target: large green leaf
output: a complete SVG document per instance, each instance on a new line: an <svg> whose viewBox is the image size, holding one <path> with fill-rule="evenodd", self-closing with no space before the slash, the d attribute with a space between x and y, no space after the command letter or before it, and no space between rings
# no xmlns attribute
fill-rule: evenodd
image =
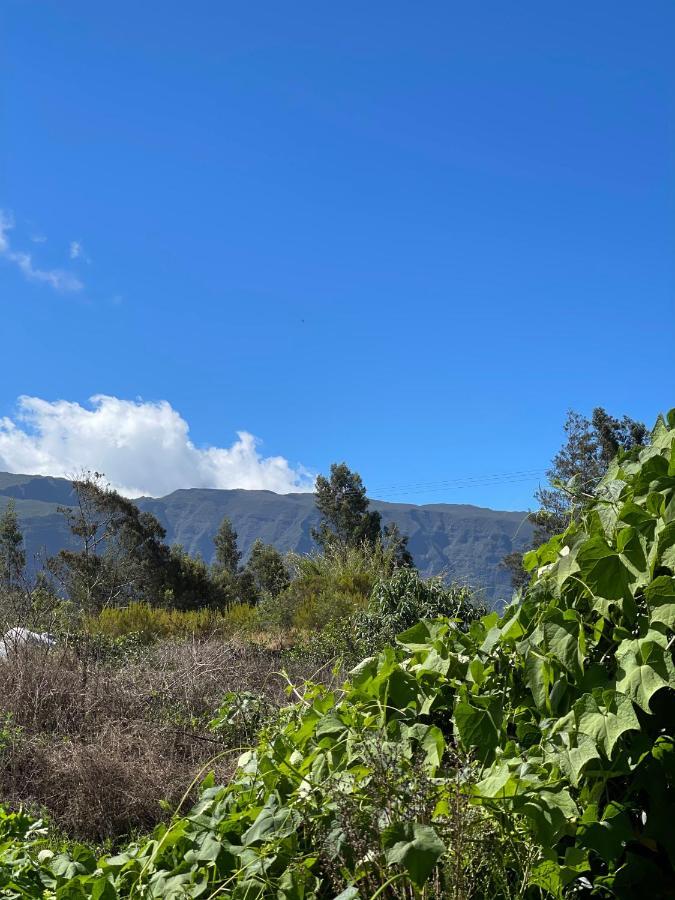
<svg viewBox="0 0 675 900"><path fill-rule="evenodd" d="M553 657L569 672L577 676L581 675L583 664L583 660L579 645L579 624L575 621L564 621L561 616L554 621L546 621L543 626L543 631L546 644Z"/></svg>
<svg viewBox="0 0 675 900"><path fill-rule="evenodd" d="M578 786L585 767L592 762L599 762L600 758L596 741L585 734L579 734L576 738L576 744L572 746L559 745L547 752L547 758L561 769L574 787Z"/></svg>
<svg viewBox="0 0 675 900"><path fill-rule="evenodd" d="M422 887L445 851L445 846L432 826L416 823L401 827L400 832L400 839L387 849L386 856L387 862L391 865L400 865L404 867L413 883L419 887ZM394 837L399 837L394 829L388 836L389 842Z"/></svg>
<svg viewBox="0 0 675 900"><path fill-rule="evenodd" d="M496 746L499 740L501 717L497 704L494 700L479 706L465 700L456 704L454 712L454 721L460 739L465 749L475 749L480 758L486 758Z"/></svg>
<svg viewBox="0 0 675 900"><path fill-rule="evenodd" d="M560 788L555 791L544 788L530 793L521 808L523 813L530 821L538 840L545 846L549 846L553 843L567 830L569 823L578 816L579 811L567 788Z"/></svg>
<svg viewBox="0 0 675 900"><path fill-rule="evenodd" d="M666 524L660 532L658 536L658 541L656 557L655 561L657 565L669 568L671 571L675 571L675 520Z"/></svg>
<svg viewBox="0 0 675 900"><path fill-rule="evenodd" d="M632 579L632 574L622 560L619 553L611 548L603 537L597 533L582 545L577 554L577 560L580 570L580 577L595 595L611 600L619 600L627 596Z"/></svg>
<svg viewBox="0 0 675 900"><path fill-rule="evenodd" d="M611 758L614 746L624 732L640 728L631 698L621 693L605 692L600 704L591 694L586 694L574 705L574 713L578 732L589 737L601 747L606 757Z"/></svg>
<svg viewBox="0 0 675 900"><path fill-rule="evenodd" d="M648 587L645 592L645 596L650 609L650 621L663 623L668 629L675 630L675 578L668 576L659 576Z"/></svg>
<svg viewBox="0 0 675 900"><path fill-rule="evenodd" d="M655 693L664 688L675 688L675 670L670 653L666 646L666 636L652 629L645 637L634 640L624 640L618 648L616 654L618 666L617 671L616 690L628 696L644 710L650 712L650 700Z"/></svg>
<svg viewBox="0 0 675 900"><path fill-rule="evenodd" d="M275 795L271 795L266 804L260 812L252 825L242 836L242 844L248 846L261 841L266 841L283 838L293 833L299 825L300 817L296 811L280 805Z"/></svg>
<svg viewBox="0 0 675 900"><path fill-rule="evenodd" d="M531 649L527 654L525 661L525 674L526 682L532 694L537 710L544 711L548 709L550 689L553 682L553 668L549 659L545 656Z"/></svg>
<svg viewBox="0 0 675 900"><path fill-rule="evenodd" d="M602 816L598 817L598 805L594 803L588 806L581 819L578 831L579 839L581 846L594 851L607 861L614 860L622 854L626 844L633 836L632 824L627 810L619 804L613 803L609 804Z"/></svg>

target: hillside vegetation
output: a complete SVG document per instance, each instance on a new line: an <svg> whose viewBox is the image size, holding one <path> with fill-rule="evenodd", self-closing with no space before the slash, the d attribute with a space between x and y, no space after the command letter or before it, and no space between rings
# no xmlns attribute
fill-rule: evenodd
<svg viewBox="0 0 675 900"><path fill-rule="evenodd" d="M533 530L524 513L449 504L418 506L408 503L390 503L371 501L371 507L381 513L384 524L396 523L401 532L410 536L410 548L417 566L426 577L443 574L454 580L480 588L488 602L511 597L509 575L499 564L501 558L510 551L527 549ZM199 555L209 564L213 559L213 536L223 518L228 516L237 532L243 557L246 561L257 539L274 546L282 553L290 551L305 554L313 549L312 531L319 523L314 496L310 494L279 495L268 491L191 489L177 491L163 498L141 498L136 501L139 508L156 516L166 530L168 544L179 543L192 555ZM28 563L32 566L35 556L53 555L63 548L73 548L72 538L63 517L57 510L58 505L71 506L77 502L70 482L64 479L15 476L0 472L0 512L9 497L15 501L25 539Z"/></svg>
<svg viewBox="0 0 675 900"><path fill-rule="evenodd" d="M235 897L239 898L512 897L547 896L672 897L675 877L675 844L670 820L675 802L675 665L675 411L657 423L648 447L619 455L588 504L567 530L526 557L532 576L522 598L499 616L440 618L419 622L399 636L396 648L386 647L357 665L342 688L310 683L292 690L293 703L262 719L256 742L240 756L231 782L220 787L208 776L196 805L116 855L99 857L83 847L59 855L43 846L40 825L21 812L3 814L0 826L0 890L10 897ZM232 727L243 707L229 698L211 724L214 734Z"/></svg>

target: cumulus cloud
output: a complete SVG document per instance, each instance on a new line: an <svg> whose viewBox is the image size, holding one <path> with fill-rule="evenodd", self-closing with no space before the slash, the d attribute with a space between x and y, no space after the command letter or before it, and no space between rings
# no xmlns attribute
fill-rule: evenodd
<svg viewBox="0 0 675 900"><path fill-rule="evenodd" d="M98 394L90 399L89 409L75 402L59 400L52 402L29 396L19 398L17 412L13 417L0 418L0 469L18 473L72 477L85 469L103 472L114 487L127 496L161 496L176 489L189 487L266 489L280 493L313 490L313 479L303 467L293 467L281 456L263 457L259 450L259 441L246 431L237 432L237 440L229 447L198 448L190 439L188 422L167 402L130 401Z"/></svg>
<svg viewBox="0 0 675 900"><path fill-rule="evenodd" d="M84 285L74 274L58 269L41 269L34 264L32 254L15 249L10 245L9 233L14 227L14 222L12 217L4 211L0 210L0 256L17 267L28 280L44 283L61 292L80 291Z"/></svg>

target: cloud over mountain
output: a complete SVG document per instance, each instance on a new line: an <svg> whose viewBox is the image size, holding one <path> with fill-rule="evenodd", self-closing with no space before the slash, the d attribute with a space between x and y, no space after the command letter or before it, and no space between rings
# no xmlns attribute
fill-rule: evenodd
<svg viewBox="0 0 675 900"><path fill-rule="evenodd" d="M237 431L237 440L229 447L198 447L190 440L188 422L167 402L129 401L105 395L91 397L89 407L63 400L51 401L25 396L19 398L17 412L13 417L0 418L0 469L16 472L71 477L86 469L103 472L112 485L127 496L162 496L176 489L189 487L266 489L281 493L313 490L313 477L302 466L294 467L282 456L261 456L258 438L245 431Z"/></svg>

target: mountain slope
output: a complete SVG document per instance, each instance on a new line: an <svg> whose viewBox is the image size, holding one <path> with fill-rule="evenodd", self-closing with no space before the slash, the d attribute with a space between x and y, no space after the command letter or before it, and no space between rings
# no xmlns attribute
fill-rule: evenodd
<svg viewBox="0 0 675 900"><path fill-rule="evenodd" d="M508 573L499 567L500 559L512 550L525 548L533 532L524 512L499 511L468 505L436 504L422 506L372 501L372 506L381 513L384 524L395 522L410 539L409 546L419 568L425 575L440 574L481 588L488 600L509 598L511 591ZM269 491L186 489L176 491L162 498L139 498L135 501L140 507L153 513L167 530L167 542L181 544L191 553L200 554L209 562L213 554L213 537L223 517L228 515L238 533L240 546L245 559L257 537L283 551L307 552L312 549L311 530L318 522L312 494L279 495ZM75 498L69 481L58 478L0 473L0 510L10 497L14 499L24 532L29 559L51 555L63 546L72 546L70 535L57 506L73 504Z"/></svg>

